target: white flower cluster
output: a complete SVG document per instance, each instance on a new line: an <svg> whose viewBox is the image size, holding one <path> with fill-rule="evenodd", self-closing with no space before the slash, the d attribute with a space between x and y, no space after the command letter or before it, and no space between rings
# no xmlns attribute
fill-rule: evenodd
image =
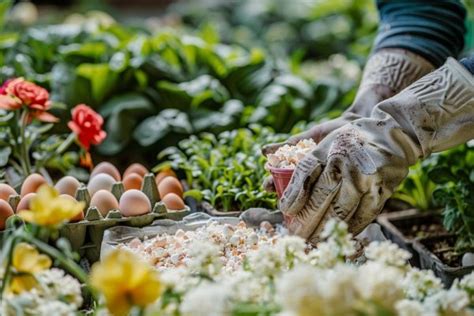
<svg viewBox="0 0 474 316"><path fill-rule="evenodd" d="M311 139L305 139L300 141L295 145L285 145L281 147L274 153L268 155L268 164L272 167L277 168L294 169L299 161L303 158L316 147L316 143Z"/></svg>
<svg viewBox="0 0 474 316"><path fill-rule="evenodd" d="M365 250L365 256L370 260L379 262L390 266L401 267L405 266L407 264L407 260L411 258L411 254L405 250L401 249L395 244L394 244L389 241L385 241L381 242L375 241L368 245L368 246Z"/></svg>
<svg viewBox="0 0 474 316"><path fill-rule="evenodd" d="M137 252L155 264L162 272L162 280L166 289L164 298L157 303L152 312L162 315L211 315L254 314L288 316L313 315L331 316L336 315L393 315L412 316L416 315L439 316L452 315L463 316L474 315L468 307L473 305L474 273L453 284L450 289L443 289L441 282L431 271L424 271L411 268L407 262L410 254L389 242L371 243L365 250L366 262L355 264L347 259L355 254L355 244L344 222L330 220L321 235L326 239L315 248L309 248L302 239L277 233L269 234L247 228L242 222L236 227L214 223L193 232L178 232L173 235L161 235L143 242L134 241L124 246ZM176 249L183 258L173 265L170 258ZM157 240L164 251L169 255L156 257Z"/></svg>
<svg viewBox="0 0 474 316"><path fill-rule="evenodd" d="M63 270L53 268L38 273L37 277L39 285L31 290L23 292L17 295L9 293L6 294L1 304L0 315L11 316L17 315L17 310L22 310L25 316L49 316L53 315L64 316L70 316L77 315L78 310L82 304L81 287L78 281L72 277L65 274Z"/></svg>

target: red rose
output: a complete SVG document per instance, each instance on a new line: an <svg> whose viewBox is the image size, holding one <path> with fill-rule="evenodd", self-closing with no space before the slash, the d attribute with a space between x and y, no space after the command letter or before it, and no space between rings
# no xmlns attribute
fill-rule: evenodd
<svg viewBox="0 0 474 316"><path fill-rule="evenodd" d="M98 145L104 140L106 136L106 132L102 130L103 119L100 115L87 105L83 104L78 104L72 111L72 120L68 123L68 127L77 135L79 141L86 150L89 150L91 144Z"/></svg>
<svg viewBox="0 0 474 316"><path fill-rule="evenodd" d="M58 119L46 111L50 108L51 103L49 100L49 94L47 90L31 82L26 81L22 78L14 78L6 81L0 88L0 109L13 110L20 109L23 105L27 106L29 111L28 120L32 118L36 118L42 121L49 122L56 122Z"/></svg>
<svg viewBox="0 0 474 316"><path fill-rule="evenodd" d="M49 94L47 90L31 82L26 81L22 78L18 78L9 82L5 90L7 94L12 95L20 99L24 105L31 109L41 111L47 111L50 107Z"/></svg>

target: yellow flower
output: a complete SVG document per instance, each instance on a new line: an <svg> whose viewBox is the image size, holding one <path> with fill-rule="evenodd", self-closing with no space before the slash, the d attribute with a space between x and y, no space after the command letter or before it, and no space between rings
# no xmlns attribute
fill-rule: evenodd
<svg viewBox="0 0 474 316"><path fill-rule="evenodd" d="M19 216L28 222L43 226L56 226L70 220L83 211L85 204L82 202L78 202L68 198L59 196L59 192L52 187L46 185L42 185L37 192L37 195L30 201L30 210L20 211Z"/></svg>
<svg viewBox="0 0 474 316"><path fill-rule="evenodd" d="M12 262L12 268L13 274L9 288L10 291L17 294L31 289L36 286L37 282L33 274L50 268L52 263L50 258L48 256L41 254L32 246L26 243L19 243L14 247Z"/></svg>
<svg viewBox="0 0 474 316"><path fill-rule="evenodd" d="M157 300L161 293L161 285L158 272L146 262L142 261L129 251L117 249L111 252L102 262L95 264L92 268L90 277L92 286L99 290L105 297L107 307L111 314L115 316L127 315L133 306L137 306L143 308Z"/></svg>

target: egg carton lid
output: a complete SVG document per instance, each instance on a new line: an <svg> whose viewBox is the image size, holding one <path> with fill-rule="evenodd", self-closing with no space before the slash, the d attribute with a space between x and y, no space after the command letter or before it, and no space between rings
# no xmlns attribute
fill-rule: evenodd
<svg viewBox="0 0 474 316"><path fill-rule="evenodd" d="M240 222L240 219L235 217L214 217L201 212L198 212L185 216L182 220L178 221L167 219L161 219L154 221L151 225L141 228L122 226L116 226L105 230L102 242L100 257L101 259L108 253L114 249L120 244L126 243L136 238L143 239L155 236L161 234L173 234L180 229L184 231L196 230L198 228L204 226L213 221L223 224L236 225Z"/></svg>

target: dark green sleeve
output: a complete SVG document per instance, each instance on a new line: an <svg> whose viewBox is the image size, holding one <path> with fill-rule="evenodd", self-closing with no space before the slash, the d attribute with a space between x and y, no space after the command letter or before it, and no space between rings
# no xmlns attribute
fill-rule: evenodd
<svg viewBox="0 0 474 316"><path fill-rule="evenodd" d="M378 33L374 47L375 51L385 48L403 48L423 56L437 67L444 63L447 57L457 57L464 46L464 36L466 31L464 22L466 14L466 10L460 0L437 0L433 1L421 0L377 0L377 5L380 17L380 23Z"/></svg>

